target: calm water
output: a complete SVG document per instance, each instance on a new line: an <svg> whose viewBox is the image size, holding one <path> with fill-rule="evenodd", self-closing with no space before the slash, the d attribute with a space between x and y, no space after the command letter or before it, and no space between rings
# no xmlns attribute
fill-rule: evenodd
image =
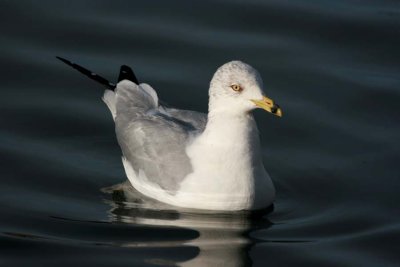
<svg viewBox="0 0 400 267"><path fill-rule="evenodd" d="M217 266L398 266L400 242L400 170L399 166L400 64L400 5L398 1L254 1L152 1L136 3L132 1L0 1L1 126L0 131L0 266ZM284 108L284 117L280 119L260 111L255 112L262 140L264 161L278 191L274 212L259 218L250 218L244 214L201 215L174 210L139 198L133 190L122 183L126 180L110 114L101 100L102 88L56 60L56 55L71 59L115 81L120 64L131 64L140 79L154 86L163 100L176 107L206 111L208 83L216 68L228 60L240 59L256 67L263 77L267 93Z"/></svg>

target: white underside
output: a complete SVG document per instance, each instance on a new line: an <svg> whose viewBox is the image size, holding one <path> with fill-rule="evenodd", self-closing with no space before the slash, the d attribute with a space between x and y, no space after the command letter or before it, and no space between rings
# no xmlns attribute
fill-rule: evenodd
<svg viewBox="0 0 400 267"><path fill-rule="evenodd" d="M196 175L191 174L186 178L178 192L169 192L163 189L158 185L149 181L142 170L135 171L130 163L123 157L122 160L128 179L134 188L143 194L157 200L171 205L185 208L209 210L228 211L249 210L253 210L265 208L272 204L275 194L272 183L267 180L262 181L254 189L254 184L246 183L224 184L222 181L217 184L208 184L205 178L203 183L196 179Z"/></svg>

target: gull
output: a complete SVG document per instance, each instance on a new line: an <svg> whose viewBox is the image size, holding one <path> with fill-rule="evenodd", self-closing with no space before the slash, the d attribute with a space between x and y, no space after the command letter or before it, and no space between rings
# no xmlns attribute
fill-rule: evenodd
<svg viewBox="0 0 400 267"><path fill-rule="evenodd" d="M173 206L189 209L217 211L247 211L267 209L273 202L275 197L275 190L272 180L263 166L258 128L251 112L258 107L280 117L282 116L281 108L271 99L265 96L263 82L259 73L255 68L241 61L233 61L226 63L217 69L210 82L208 114L193 111L176 109L168 106L159 100L156 91L148 84L139 82L131 68L125 65L121 67L118 83L113 83L81 66L63 58L56 57L65 63L107 87L102 98L111 112L115 125L116 136L122 151L122 160L126 175L132 186L143 195Z"/></svg>

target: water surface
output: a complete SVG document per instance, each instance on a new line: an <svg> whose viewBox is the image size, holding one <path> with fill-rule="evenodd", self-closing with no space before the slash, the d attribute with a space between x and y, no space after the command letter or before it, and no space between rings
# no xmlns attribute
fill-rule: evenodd
<svg viewBox="0 0 400 267"><path fill-rule="evenodd" d="M1 1L0 64L1 68L0 193L0 266L156 266L160 265L205 266L398 266L398 250L400 239L399 210L400 170L398 166L400 148L399 131L400 76L399 51L400 8L396 1L198 1L139 1ZM151 205L120 184L126 181L110 113L101 101L102 88L56 60L57 55L72 59L115 82L120 64L132 65L140 80L150 83L158 92L161 99L173 106L207 112L208 83L217 67L229 60L240 59L256 67L263 77L267 94L284 108L284 117L280 119L260 111L255 112L261 136L264 162L277 188L274 212L255 219L244 215L199 215Z"/></svg>

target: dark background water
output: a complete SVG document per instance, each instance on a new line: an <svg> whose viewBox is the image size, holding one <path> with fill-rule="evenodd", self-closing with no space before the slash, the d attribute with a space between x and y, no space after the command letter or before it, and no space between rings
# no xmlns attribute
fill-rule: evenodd
<svg viewBox="0 0 400 267"><path fill-rule="evenodd" d="M0 266L147 266L152 265L225 266L398 266L400 242L399 118L400 112L400 5L398 1L150 1L4 1L0 2L1 127L0 132ZM73 60L115 81L120 64L131 64L140 80L150 83L158 92L161 99L173 106L207 112L208 83L217 67L229 60L240 59L256 67L263 77L267 93L283 107L284 117L280 119L262 112L255 112L262 140L264 162L278 189L274 212L257 220L219 215L198 216L147 206L130 195L126 187L101 190L126 180L110 114L101 100L102 88L56 60L56 55Z"/></svg>

